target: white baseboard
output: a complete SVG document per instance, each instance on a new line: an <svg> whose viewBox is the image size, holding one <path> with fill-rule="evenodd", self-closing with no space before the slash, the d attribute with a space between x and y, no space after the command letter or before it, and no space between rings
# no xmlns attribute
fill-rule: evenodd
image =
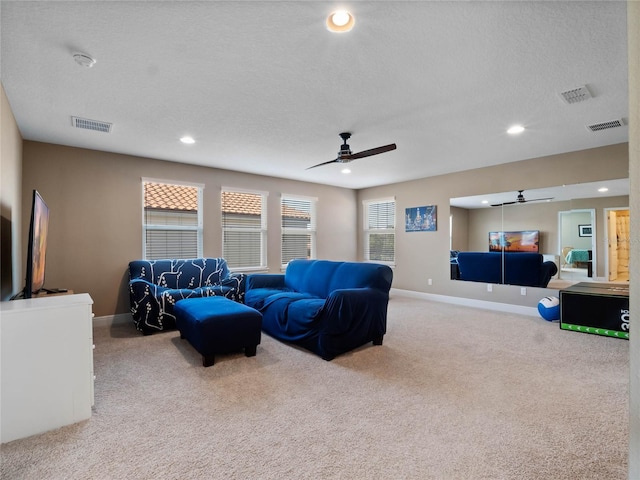
<svg viewBox="0 0 640 480"><path fill-rule="evenodd" d="M461 297L457 297L405 290L392 288L390 293L402 296L459 305L471 307L505 312L536 317L540 316L537 308L479 300Z"/></svg>
<svg viewBox="0 0 640 480"><path fill-rule="evenodd" d="M130 313L122 313L124 314L119 314L103 316L99 317L94 317L93 322L93 326L106 327L111 327L115 325L119 325L123 324L132 323L133 325L133 320Z"/></svg>

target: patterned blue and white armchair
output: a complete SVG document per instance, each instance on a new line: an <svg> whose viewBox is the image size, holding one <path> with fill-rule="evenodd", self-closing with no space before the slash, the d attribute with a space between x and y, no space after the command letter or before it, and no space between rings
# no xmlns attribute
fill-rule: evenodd
<svg viewBox="0 0 640 480"><path fill-rule="evenodd" d="M196 258L187 259L136 260L129 263L129 286L131 311L136 328L146 335L159 331L176 328L174 306L177 301L188 298L216 296L223 296L243 304L245 291L245 274L229 272L226 261L222 258Z"/></svg>

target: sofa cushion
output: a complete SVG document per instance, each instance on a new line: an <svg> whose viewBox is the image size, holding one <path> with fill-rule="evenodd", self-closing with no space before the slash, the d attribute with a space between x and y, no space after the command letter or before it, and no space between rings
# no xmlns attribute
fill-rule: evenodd
<svg viewBox="0 0 640 480"><path fill-rule="evenodd" d="M141 260L130 262L130 278L141 278L158 285L169 288L186 288L191 289L206 285L214 285L220 283L221 279L226 278L229 274L226 260L219 258L197 258L193 259L175 259Z"/></svg>
<svg viewBox="0 0 640 480"><path fill-rule="evenodd" d="M391 286L392 278L392 273L390 269L383 265L370 263L360 263L344 262L335 271L329 283L328 291L331 292L339 289L360 288L372 288L388 292Z"/></svg>
<svg viewBox="0 0 640 480"><path fill-rule="evenodd" d="M334 273L342 263L323 260L293 260L288 264L285 275L285 286L291 290L308 293L314 296L322 298L326 298L330 292L329 285Z"/></svg>
<svg viewBox="0 0 640 480"><path fill-rule="evenodd" d="M505 255L505 284L527 286L538 286L540 282L540 276L543 260L542 255L535 253L512 253Z"/></svg>
<svg viewBox="0 0 640 480"><path fill-rule="evenodd" d="M338 262L323 260L294 260L289 263L285 275L285 285L289 290L308 293L316 297L325 298L333 291L337 289L362 288L368 287L385 291L389 291L392 279L392 273L385 265L370 263Z"/></svg>
<svg viewBox="0 0 640 480"><path fill-rule="evenodd" d="M254 308L258 310L263 308L265 300L269 297L276 294L291 291L287 289L261 288L255 288L248 290L245 294L245 304Z"/></svg>
<svg viewBox="0 0 640 480"><path fill-rule="evenodd" d="M326 300L314 297L307 293L288 291L274 294L265 299L262 307L257 309L263 314L263 329L268 333L282 340L289 341L298 341L308 336L316 334L312 326Z"/></svg>
<svg viewBox="0 0 640 480"><path fill-rule="evenodd" d="M461 280L491 283L499 284L502 283L502 254L490 252L459 252L458 257L459 272Z"/></svg>

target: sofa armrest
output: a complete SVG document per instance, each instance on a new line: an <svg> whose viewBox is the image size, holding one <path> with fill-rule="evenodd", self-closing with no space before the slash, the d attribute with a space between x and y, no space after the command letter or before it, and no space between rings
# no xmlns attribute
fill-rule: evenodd
<svg viewBox="0 0 640 480"><path fill-rule="evenodd" d="M130 309L136 328L145 333L162 329L158 320L161 310L161 304L160 300L162 293L169 289L139 278L135 278L129 281Z"/></svg>
<svg viewBox="0 0 640 480"><path fill-rule="evenodd" d="M129 281L129 286L131 294L134 294L139 296L143 296L147 293L156 296L163 291L169 289L166 287L164 287L140 278L136 278Z"/></svg>
<svg viewBox="0 0 640 480"><path fill-rule="evenodd" d="M245 291L246 287L246 279L247 275L243 273L236 273L230 272L228 276L221 280L220 285L233 288L235 293L233 296L235 300L242 303L244 300Z"/></svg>
<svg viewBox="0 0 640 480"><path fill-rule="evenodd" d="M373 332L378 336L386 334L386 323L387 309L389 297L387 293L371 288L339 289L331 292L325 303L324 317L325 327L322 333L330 335L341 335L354 330ZM370 323L365 325L362 323Z"/></svg>
<svg viewBox="0 0 640 480"><path fill-rule="evenodd" d="M285 274L249 274L246 279L246 290L261 288L280 289L285 289Z"/></svg>
<svg viewBox="0 0 640 480"><path fill-rule="evenodd" d="M546 261L542 263L540 275L540 282L539 286L543 288L547 287L547 286L551 279L558 271L557 265L552 261Z"/></svg>

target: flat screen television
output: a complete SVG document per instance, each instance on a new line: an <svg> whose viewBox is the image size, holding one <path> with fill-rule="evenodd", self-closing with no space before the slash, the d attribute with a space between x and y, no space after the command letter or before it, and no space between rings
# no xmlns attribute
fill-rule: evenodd
<svg viewBox="0 0 640 480"><path fill-rule="evenodd" d="M30 221L27 249L26 274L25 285L23 296L25 298L30 298L43 289L45 277L45 269L47 245L47 239L49 219L49 208L37 190L33 190L33 197Z"/></svg>
<svg viewBox="0 0 640 480"><path fill-rule="evenodd" d="M528 230L526 231L515 231L493 232L489 232L489 252L530 252L539 253L539 230Z"/></svg>

